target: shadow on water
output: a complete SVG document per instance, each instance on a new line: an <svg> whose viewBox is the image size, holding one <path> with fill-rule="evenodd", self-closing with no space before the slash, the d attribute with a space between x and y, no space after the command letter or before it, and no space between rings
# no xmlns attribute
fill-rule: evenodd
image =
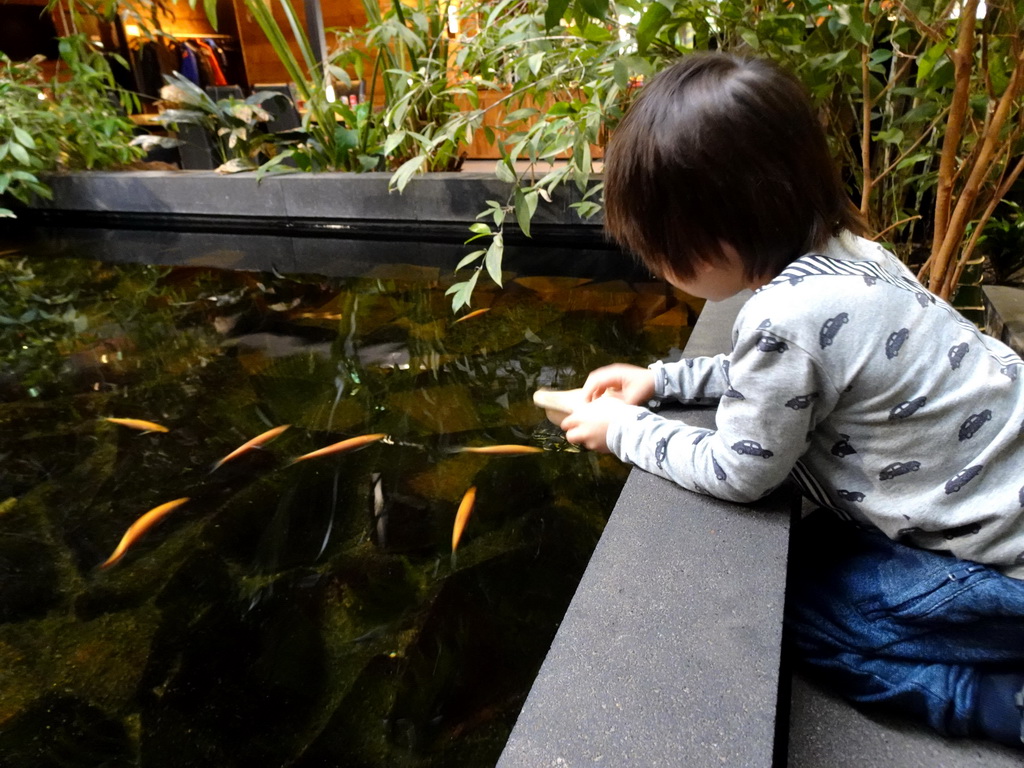
<svg viewBox="0 0 1024 768"><path fill-rule="evenodd" d="M448 300L452 246L403 244L385 255L381 246L217 236L84 230L16 244L0 261L0 766L491 766L498 757L627 474L610 457L576 451L531 403L534 389L578 387L589 369L618 359L643 364L684 344L700 304L634 272L616 255L525 251L509 258L504 290L478 288L474 306L489 312L454 323ZM183 497L190 499L141 537L115 565L99 569L134 519L155 506ZM367 432L388 436L359 449L292 464L294 457ZM477 487L476 506L453 559L450 541L456 510L469 487ZM292 426L272 441L211 470L217 460L260 433L284 423ZM536 446L543 452L502 457L461 452L460 447L506 443ZM108 422L105 417L143 418L167 426L168 432L143 432Z"/></svg>

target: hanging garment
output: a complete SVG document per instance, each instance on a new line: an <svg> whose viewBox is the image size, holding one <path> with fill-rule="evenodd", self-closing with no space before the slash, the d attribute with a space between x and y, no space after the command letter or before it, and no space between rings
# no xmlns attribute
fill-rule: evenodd
<svg viewBox="0 0 1024 768"><path fill-rule="evenodd" d="M201 68L204 73L209 72L209 85L220 86L228 85L228 82L221 67L216 54L208 41L199 39L196 43ZM205 68L202 67L205 61Z"/></svg>
<svg viewBox="0 0 1024 768"><path fill-rule="evenodd" d="M140 92L151 99L159 98L160 89L164 83L162 73L159 52L160 44L151 42L143 42L139 47L136 55L138 64L138 84Z"/></svg>
<svg viewBox="0 0 1024 768"><path fill-rule="evenodd" d="M202 87L201 78L196 54L185 44L181 44L179 50L180 60L180 73L198 86Z"/></svg>

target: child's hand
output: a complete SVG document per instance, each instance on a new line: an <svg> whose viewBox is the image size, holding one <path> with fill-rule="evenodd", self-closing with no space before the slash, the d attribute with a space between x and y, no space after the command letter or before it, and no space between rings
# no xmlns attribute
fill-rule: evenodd
<svg viewBox="0 0 1024 768"><path fill-rule="evenodd" d="M608 396L586 403L573 410L559 425L566 433L567 442L582 445L591 450L608 453L607 436L609 424L623 415L623 410L629 406L620 398Z"/></svg>
<svg viewBox="0 0 1024 768"><path fill-rule="evenodd" d="M583 400L594 401L608 390L619 390L613 393L624 402L634 405L643 405L653 398L655 393L654 373L649 369L632 365L617 363L594 370L589 375L582 389Z"/></svg>

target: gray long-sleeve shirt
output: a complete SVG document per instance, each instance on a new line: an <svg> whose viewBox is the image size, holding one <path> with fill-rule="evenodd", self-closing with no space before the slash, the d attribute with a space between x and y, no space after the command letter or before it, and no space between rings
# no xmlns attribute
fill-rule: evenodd
<svg viewBox="0 0 1024 768"><path fill-rule="evenodd" d="M876 526L891 538L995 566L1008 575L1024 579L1024 362L1010 348L981 332L946 303L925 290L896 258L875 244L844 232L821 253L802 256L746 302L735 321L731 354L652 364L657 396L689 403L718 401L715 431L697 428L636 406L610 426L607 443L619 458L697 492L741 502L757 500L791 476L812 501L856 522Z"/></svg>

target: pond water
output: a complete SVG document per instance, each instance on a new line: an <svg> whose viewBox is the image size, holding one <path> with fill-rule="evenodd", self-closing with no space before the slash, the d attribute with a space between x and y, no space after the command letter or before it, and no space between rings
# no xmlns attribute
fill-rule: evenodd
<svg viewBox="0 0 1024 768"><path fill-rule="evenodd" d="M618 359L644 364L684 344L700 303L638 276L576 275L562 258L549 274L508 271L503 290L479 288L473 307L489 311L455 323L445 289L453 281L450 264L400 263L404 245L389 249L397 261L334 269L334 276L282 271L279 242L265 271L230 271L208 264L250 262L260 240L235 237L228 248L168 247L168 233L112 233L73 238L76 247L0 246L0 766L55 766L492 766L496 761L628 472L616 459L576 450L530 401L533 390L578 387L589 369ZM182 497L189 499L150 528L112 566L101 568L130 525L148 510ZM307 452L365 433L387 435L357 450L291 463ZM189 260L190 266L114 263L81 257L111 257L111 243L154 261ZM451 531L461 499L473 486L476 502L454 556ZM276 439L212 469L216 462L258 434L290 424ZM542 451L512 456L477 454L462 448L497 444L526 444ZM143 431L108 421L108 417L152 420L168 431Z"/></svg>

